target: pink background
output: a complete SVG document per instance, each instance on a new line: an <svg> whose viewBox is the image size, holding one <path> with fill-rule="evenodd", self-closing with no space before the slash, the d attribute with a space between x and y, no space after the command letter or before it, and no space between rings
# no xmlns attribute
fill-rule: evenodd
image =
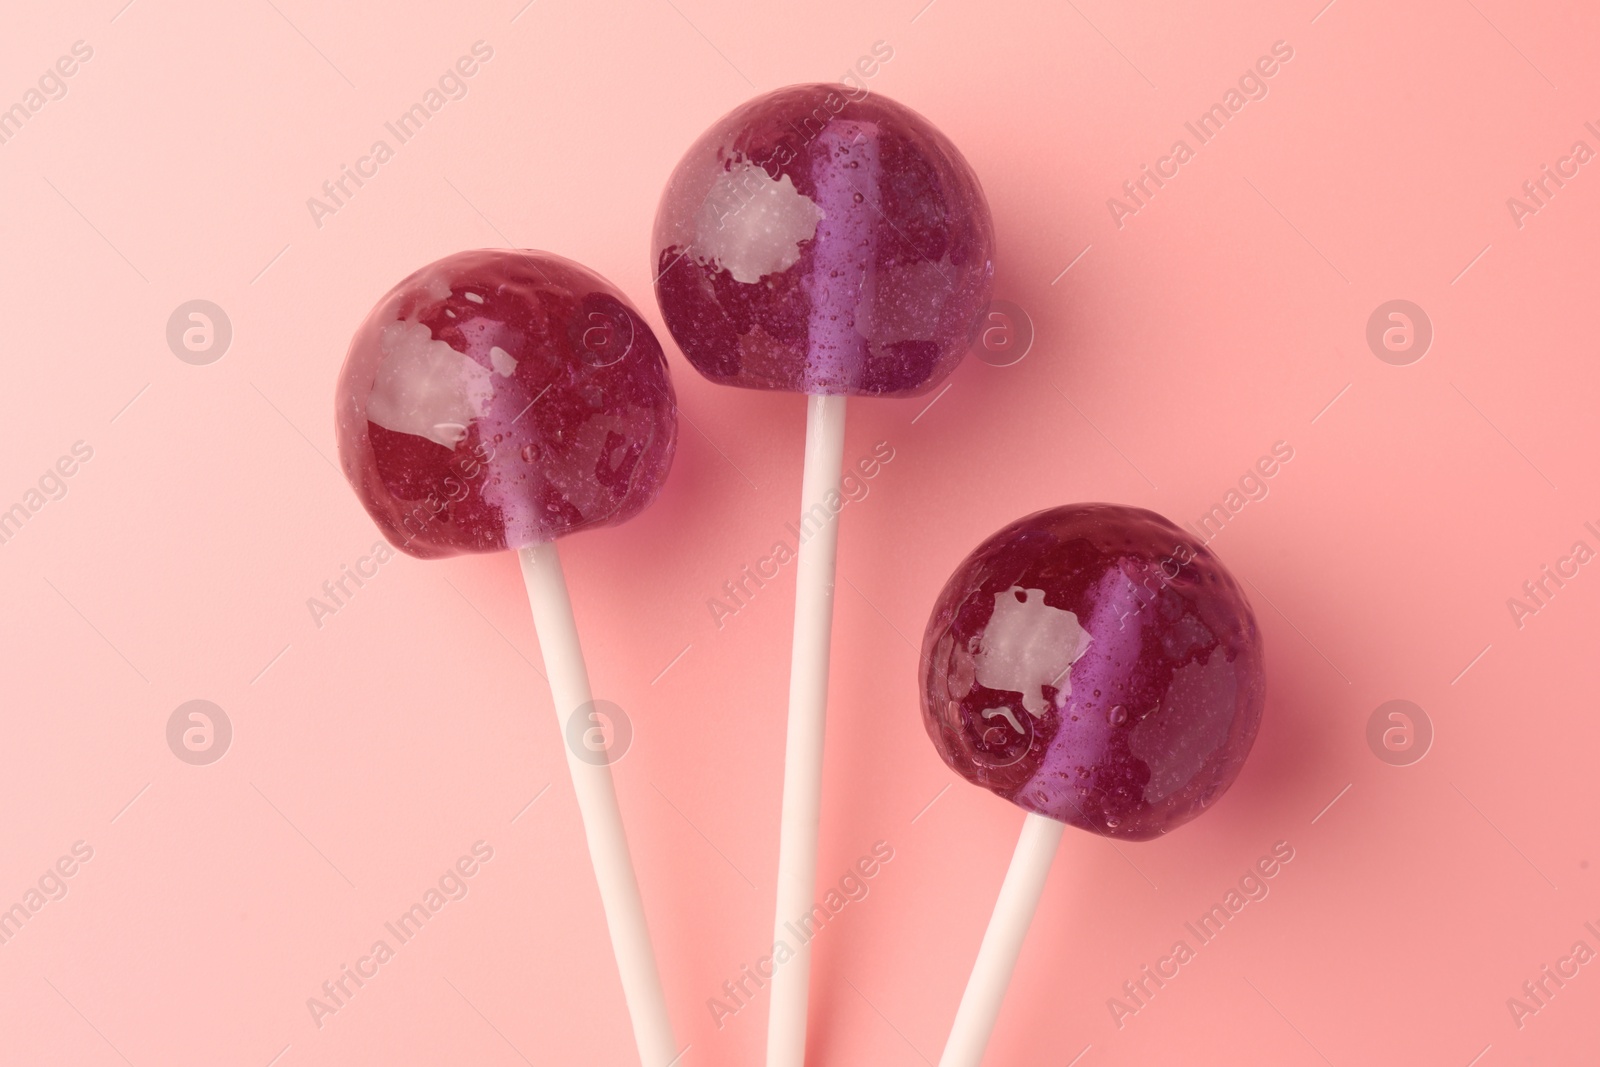
<svg viewBox="0 0 1600 1067"><path fill-rule="evenodd" d="M331 461L333 381L349 334L378 295L412 268L459 248L516 243L580 259L626 290L656 327L647 242L658 191L683 148L712 120L758 90L840 76L881 41L894 52L867 83L932 118L972 160L992 201L1000 248L998 294L1027 311L1038 337L1020 364L964 363L938 401L855 403L846 458L888 441L896 456L844 512L820 872L832 882L881 839L895 857L815 941L811 1062L904 1065L936 1060L1023 815L944 769L918 720L914 647L937 589L964 553L1001 524L1045 505L1112 499L1195 521L1279 440L1295 454L1212 546L1250 587L1268 645L1270 705L1252 760L1215 813L1156 844L1067 836L991 1046L990 1064L1571 1064L1592 1062L1600 1030L1600 964L1588 964L1520 1027L1506 1002L1599 924L1595 689L1600 570L1589 564L1519 629L1506 602L1600 523L1593 318L1600 174L1589 164L1519 229L1505 201L1600 123L1599 12L1502 0L1176 3L1135 14L1118 4L668 2L407 4L96 2L10 8L0 40L0 108L17 101L79 39L94 53L0 151L7 351L0 508L16 503L80 439L94 454L0 551L5 741L0 750L0 908L22 897L80 839L94 854L0 951L0 1062L24 1064L630 1063L633 1047L514 559L394 560L319 629L305 603L377 538ZM708 385L669 347L686 424L662 500L637 521L563 544L597 693L629 711L636 735L616 774L687 1066L759 1062L766 999L716 1023L707 1002L769 947L793 568L718 630L706 601L779 538L797 503L803 402ZM480 839L495 858L337 1014L315 1025L305 1003ZM1280 840L1295 856L1228 928L1119 1029L1107 1004ZM1105 203L1281 39L1295 56L1120 230ZM480 39L494 58L338 212L315 225L305 204ZM1421 362L1392 367L1367 348L1367 316L1395 297L1424 307L1436 336ZM1368 716L1397 697L1422 706L1437 736L1422 762L1391 767L1367 747ZM221 705L235 733L220 762L191 767L167 748L167 718L194 697ZM181 363L164 337L173 308L200 297L226 309L234 339L220 362Z"/></svg>

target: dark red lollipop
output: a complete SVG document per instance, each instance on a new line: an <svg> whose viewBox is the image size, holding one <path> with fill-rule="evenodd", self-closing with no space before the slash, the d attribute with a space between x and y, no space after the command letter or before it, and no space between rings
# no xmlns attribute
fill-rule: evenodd
<svg viewBox="0 0 1600 1067"><path fill-rule="evenodd" d="M815 84L786 87L753 99L716 121L674 169L658 209L653 245L656 294L668 329L697 371L719 383L808 394L806 459L800 513L808 536L800 541L774 941L814 900L822 756L846 396L914 396L938 385L964 356L991 295L994 230L978 178L951 142L926 119L899 103L838 85ZM804 1067L810 949L803 943L771 980L767 1067Z"/></svg>
<svg viewBox="0 0 1600 1067"><path fill-rule="evenodd" d="M357 331L341 373L335 402L341 464L358 497L391 543L414 556L429 557L512 549L518 552L568 763L642 1066L667 1067L682 1058L673 1035L605 750L579 745L599 724L555 539L582 529L623 522L655 499L673 457L677 409L662 350L643 320L609 282L574 262L543 252L482 249L448 256L412 274L384 296Z"/></svg>
<svg viewBox="0 0 1600 1067"><path fill-rule="evenodd" d="M1156 513L1101 503L1047 509L1013 523L986 540L959 565L938 598L924 637L921 672L924 723L942 758L963 777L1012 801L1029 812L940 1062L941 1067L978 1067L1066 823L1110 837L1139 840L1158 836L1199 815L1234 782L1257 734L1266 695L1260 633L1243 591L1207 547Z"/></svg>

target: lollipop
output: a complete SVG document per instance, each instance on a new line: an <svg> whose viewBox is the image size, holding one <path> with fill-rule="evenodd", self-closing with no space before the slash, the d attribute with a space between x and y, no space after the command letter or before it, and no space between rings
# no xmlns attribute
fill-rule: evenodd
<svg viewBox="0 0 1600 1067"><path fill-rule="evenodd" d="M453 254L407 277L381 300L354 335L337 390L337 437L343 469L362 503L392 544L421 558L517 549L559 722L593 714L591 692L555 540L580 529L620 523L653 501L670 466L676 437L676 406L662 350L643 320L606 280L575 263L544 252L485 250ZM568 744L567 758L642 1063L647 1067L667 1067L677 1055L608 763Z"/></svg>
<svg viewBox="0 0 1600 1067"><path fill-rule="evenodd" d="M811 911L814 899L821 773L846 396L909 397L929 391L951 372L966 350L991 294L993 236L988 207L976 177L954 146L919 114L891 101L821 84L788 87L749 101L720 120L692 146L671 176L657 215L654 238L656 292L667 327L695 368L716 383L808 394L795 618L774 937ZM799 1067L804 1057L810 949L803 944L772 978L768 1065Z"/></svg>
<svg viewBox="0 0 1600 1067"><path fill-rule="evenodd" d="M985 541L958 567L941 592L924 636L922 668L923 721L940 755L958 774L1029 811L947 1043L940 1067L978 1067L1066 824L1116 839L1145 840L1161 835L1201 814L1234 782L1256 736L1264 701L1261 641L1253 614L1239 586L1208 549L1158 514L1100 503L1051 508L1012 523Z"/></svg>

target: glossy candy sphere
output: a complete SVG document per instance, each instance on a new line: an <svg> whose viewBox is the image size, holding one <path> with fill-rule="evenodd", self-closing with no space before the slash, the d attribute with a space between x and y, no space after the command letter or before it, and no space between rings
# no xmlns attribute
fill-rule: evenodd
<svg viewBox="0 0 1600 1067"><path fill-rule="evenodd" d="M657 214L653 247L656 293L666 325L689 360L704 376L725 384L817 394L913 396L931 389L954 369L975 336L992 291L993 230L988 205L973 171L951 142L924 118L898 103L838 84L789 86L749 101L718 121L691 147L670 178Z"/></svg>
<svg viewBox="0 0 1600 1067"><path fill-rule="evenodd" d="M943 760L965 778L1031 811L1111 837L1147 840L1200 815L1235 779L1256 736L1265 700L1261 639L1252 610L1239 586L1209 549L1165 519L1147 510L1103 504L1081 504L1046 510L1012 523L984 542L961 564L942 590L923 639L923 708L925 725Z"/></svg>
<svg viewBox="0 0 1600 1067"><path fill-rule="evenodd" d="M676 438L676 405L662 349L641 317L607 281L576 263L544 252L481 249L448 256L407 277L381 300L355 334L339 379L336 401L337 437L342 467L362 502L392 544L419 558L513 549L630 518L652 502L669 469Z"/></svg>

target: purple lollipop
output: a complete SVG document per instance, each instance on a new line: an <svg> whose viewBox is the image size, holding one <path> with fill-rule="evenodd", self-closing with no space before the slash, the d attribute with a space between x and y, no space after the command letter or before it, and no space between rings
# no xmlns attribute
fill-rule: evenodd
<svg viewBox="0 0 1600 1067"><path fill-rule="evenodd" d="M669 179L656 219L653 252L657 296L667 327L694 367L714 382L803 393L809 396L800 542L774 940L790 938L786 928L809 912L814 898L822 758L845 409L849 395L906 397L928 392L952 371L971 343L992 291L993 234L988 207L975 174L950 141L921 116L896 102L831 84L791 86L751 100L716 122L689 150ZM803 943L772 979L768 1067L801 1067L804 1061L810 949Z"/></svg>
<svg viewBox="0 0 1600 1067"><path fill-rule="evenodd" d="M962 777L1016 803L1029 813L945 1049L941 1067L978 1067L1065 824L1115 838L1143 840L1162 835L1204 812L1236 779L1260 726L1265 690L1260 633L1243 591L1206 547L1156 513L1103 503L1052 508L1013 523L989 538L961 563L940 594L924 636L922 690L924 723L942 758Z"/></svg>

